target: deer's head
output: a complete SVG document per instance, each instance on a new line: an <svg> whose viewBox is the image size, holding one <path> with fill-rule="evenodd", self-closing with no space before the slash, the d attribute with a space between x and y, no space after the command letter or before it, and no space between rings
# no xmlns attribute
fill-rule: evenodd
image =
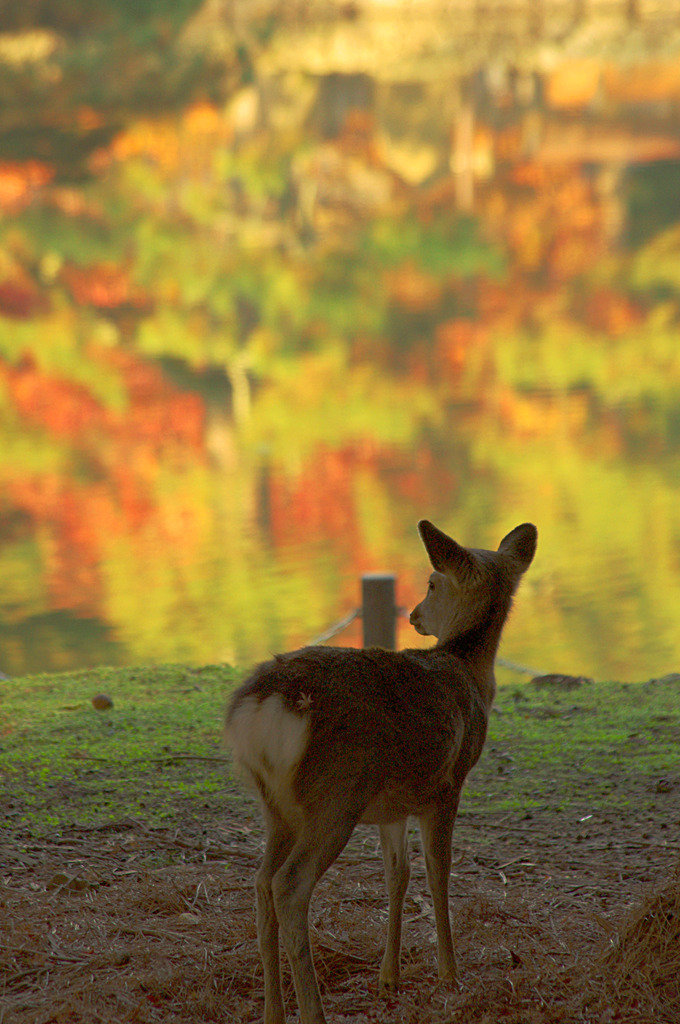
<svg viewBox="0 0 680 1024"><path fill-rule="evenodd" d="M411 612L410 622L421 635L434 635L441 643L463 634L483 621L494 603L501 602L508 609L514 592L522 575L533 559L537 541L537 528L528 522L518 526L502 540L497 551L464 548L428 521L423 519L417 526L434 570L429 578L427 595Z"/></svg>

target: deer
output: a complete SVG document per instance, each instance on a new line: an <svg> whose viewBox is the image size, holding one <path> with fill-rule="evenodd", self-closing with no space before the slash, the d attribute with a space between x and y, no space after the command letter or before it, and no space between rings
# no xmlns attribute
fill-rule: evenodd
<svg viewBox="0 0 680 1024"><path fill-rule="evenodd" d="M258 945L264 971L264 1024L286 1024L281 982L279 938L288 957L302 1024L326 1024L310 943L308 913L314 887L342 851L358 823L378 824L389 903L386 943L379 971L378 990L383 996L399 987L403 903L410 875L407 823L409 815L418 819L436 925L438 976L443 982L457 984L458 974L449 910L452 835L463 784L482 753L496 689L494 665L500 639L519 582L536 553L537 529L526 522L506 535L496 551L463 547L426 519L417 527L432 566L425 598L412 610L409 620L419 634L436 638L435 646L394 651L378 648L307 647L279 655L259 665L235 692L227 709L226 736L235 762L259 795L266 828L265 852L256 877L256 917Z"/></svg>

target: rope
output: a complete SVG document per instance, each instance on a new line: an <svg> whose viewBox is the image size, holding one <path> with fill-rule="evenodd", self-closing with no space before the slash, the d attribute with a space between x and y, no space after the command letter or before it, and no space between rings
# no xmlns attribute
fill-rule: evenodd
<svg viewBox="0 0 680 1024"><path fill-rule="evenodd" d="M344 618L336 623L323 633L310 642L310 646L314 646L322 644L346 628L354 620L362 616L362 608L357 608Z"/></svg>
<svg viewBox="0 0 680 1024"><path fill-rule="evenodd" d="M546 673L542 670L522 665L499 656L496 659L496 663L502 667L509 669L516 672L534 677L544 676Z"/></svg>

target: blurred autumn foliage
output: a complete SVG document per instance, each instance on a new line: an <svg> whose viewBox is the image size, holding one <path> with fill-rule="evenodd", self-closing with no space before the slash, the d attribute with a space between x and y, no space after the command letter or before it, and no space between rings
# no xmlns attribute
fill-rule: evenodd
<svg viewBox="0 0 680 1024"><path fill-rule="evenodd" d="M493 543L522 517L540 523L542 557L516 624L516 659L590 675L662 672L680 651L672 626L680 606L678 492L680 265L680 194L657 186L680 169L680 57L642 58L624 73L614 55L584 56L568 48L552 68L454 64L445 76L377 81L371 71L303 66L306 36L286 18L213 21L209 3L139 5L100 0L66 5L60 18L33 4L0 35L0 80L10 101L0 125L0 322L0 668L11 673L105 661L251 659L318 634L358 600L358 575L378 568L399 572L401 603L413 603L426 572L413 524L426 514L468 542ZM593 609L592 565L603 566ZM338 33L355 30L340 15Z"/></svg>
<svg viewBox="0 0 680 1024"><path fill-rule="evenodd" d="M22 162L0 162L0 209L5 213L16 213L31 205L47 183L51 181L54 175L54 168L35 160L29 160Z"/></svg>

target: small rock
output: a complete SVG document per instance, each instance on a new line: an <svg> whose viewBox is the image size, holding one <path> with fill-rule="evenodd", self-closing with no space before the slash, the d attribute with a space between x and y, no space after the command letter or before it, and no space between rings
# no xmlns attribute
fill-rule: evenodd
<svg viewBox="0 0 680 1024"><path fill-rule="evenodd" d="M660 684L675 684L680 682L680 673L669 673L661 677L650 679L647 685Z"/></svg>
<svg viewBox="0 0 680 1024"><path fill-rule="evenodd" d="M47 883L48 890L61 889L67 889L74 892L82 892L92 888L92 883L86 879L76 876L70 875L62 871L57 871Z"/></svg>
<svg viewBox="0 0 680 1024"><path fill-rule="evenodd" d="M534 677L530 682L538 688L545 687L552 687L563 690L569 690L577 688L583 685L593 683L593 680L587 677L562 674L548 674Z"/></svg>
<svg viewBox="0 0 680 1024"><path fill-rule="evenodd" d="M107 694L97 694L92 699L92 704L95 709L99 711L105 711L111 709L113 706L113 701Z"/></svg>
<svg viewBox="0 0 680 1024"><path fill-rule="evenodd" d="M202 919L198 915L188 912L184 912L179 915L178 920L185 924L192 925L196 925L200 923Z"/></svg>

